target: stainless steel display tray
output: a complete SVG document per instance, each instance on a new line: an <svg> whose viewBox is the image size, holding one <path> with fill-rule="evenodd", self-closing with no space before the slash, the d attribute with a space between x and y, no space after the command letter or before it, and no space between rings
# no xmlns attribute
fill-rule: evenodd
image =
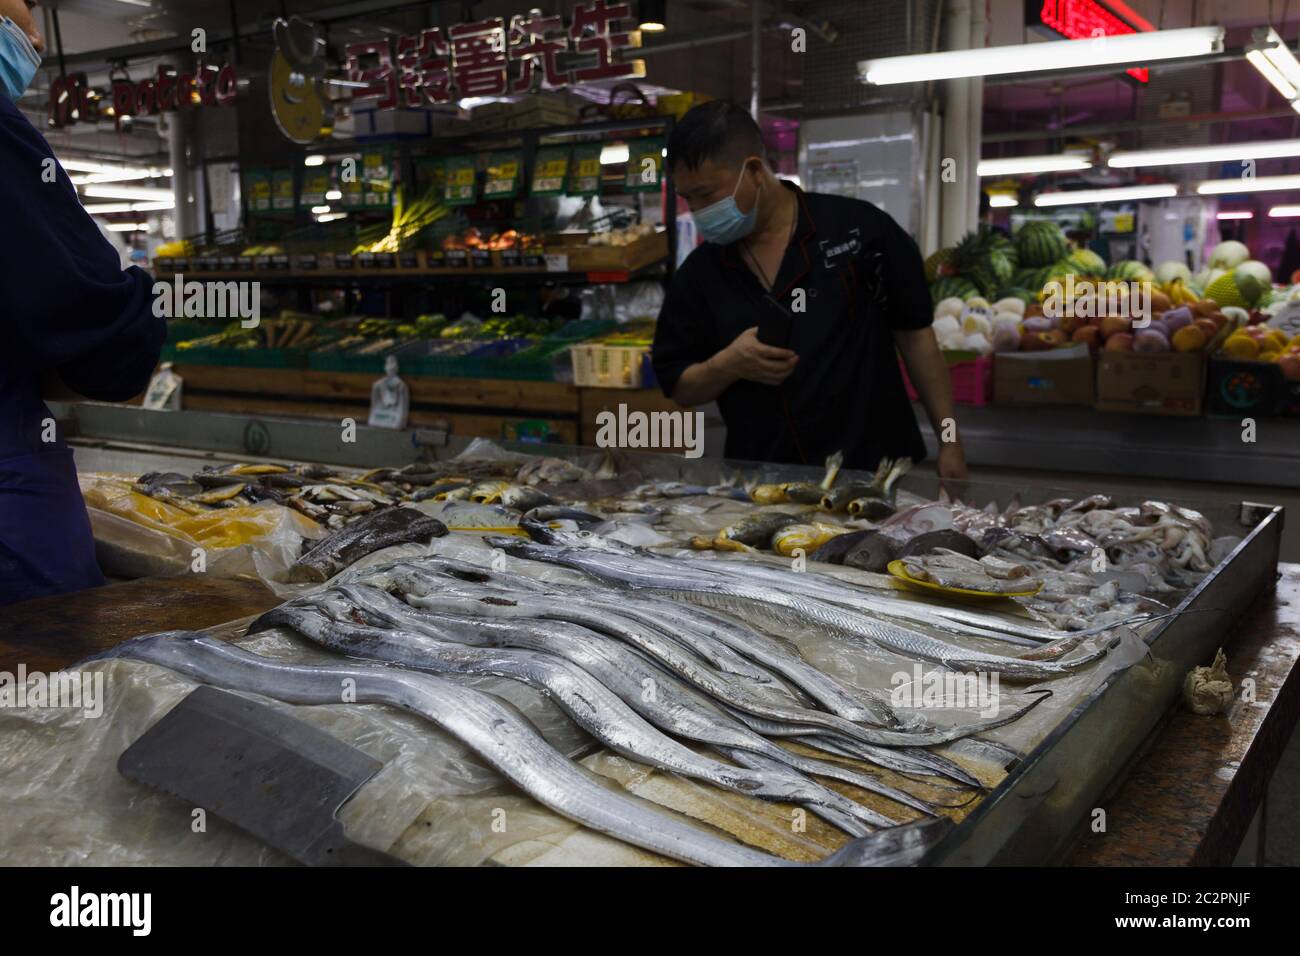
<svg viewBox="0 0 1300 956"><path fill-rule="evenodd" d="M1177 604L1178 611L1188 611L1146 631L1150 658L1114 674L1085 698L1012 768L1006 777L936 849L936 862L949 865L1048 864L1062 861L1107 791L1122 778L1132 757L1177 700L1186 673L1195 665L1208 663L1246 607L1275 584L1284 511L1280 506L1242 502L1231 506L1166 495L1154 480L1143 492L1115 492L1118 501L1158 498L1196 508L1212 520L1217 535L1243 535L1240 544ZM135 409L95 405L60 407L58 414L77 416L81 445L107 443L106 453L123 443L194 449L226 458L248 456L241 446L247 418L206 413L150 413ZM360 466L399 465L431 452L438 458L452 457L469 442L450 436L445 445L419 450L404 433L389 432L350 446L339 445L336 425L259 418L273 439L267 453L293 459ZM648 479L717 483L720 463L727 473L737 470L765 481L821 478L821 469L637 452L619 452ZM962 496L981 505L993 499L1004 507L1014 496L1026 505L1077 494L1047 485L971 481ZM566 446L501 443L510 450L598 460L599 450ZM923 496L937 497L939 489L934 476L908 475L901 487ZM1106 478L1096 479L1095 492L1107 492Z"/></svg>

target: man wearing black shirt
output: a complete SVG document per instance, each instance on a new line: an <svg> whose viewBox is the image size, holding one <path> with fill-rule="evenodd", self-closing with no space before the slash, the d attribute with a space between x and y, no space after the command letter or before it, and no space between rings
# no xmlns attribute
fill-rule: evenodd
<svg viewBox="0 0 1300 956"><path fill-rule="evenodd" d="M955 424L949 375L931 331L932 308L916 243L885 213L866 201L806 192L775 177L766 163L760 130L746 112L718 100L694 108L675 126L666 160L678 194L688 203L705 243L691 254L675 274L658 320L652 358L663 392L682 405L695 406L717 400L727 427L727 458L820 465L829 453L843 451L845 468L872 469L882 457L924 458L925 450L895 357L900 354L940 441L937 468L942 479L965 479L966 464Z"/></svg>

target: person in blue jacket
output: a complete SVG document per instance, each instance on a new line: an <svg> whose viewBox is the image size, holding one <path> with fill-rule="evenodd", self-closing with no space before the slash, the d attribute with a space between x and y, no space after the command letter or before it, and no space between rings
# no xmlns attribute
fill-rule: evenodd
<svg viewBox="0 0 1300 956"><path fill-rule="evenodd" d="M42 380L54 373L73 391L92 399L120 402L143 391L157 362L165 335L165 321L152 313L152 279L136 266L123 271L118 254L81 206L71 181L55 160L49 145L15 105L34 77L44 45L32 15L33 4L17 0L0 0L0 289L0 325L7 335L0 351L0 605L102 585L87 513L81 498L72 453L55 432L52 416L42 399Z"/></svg>

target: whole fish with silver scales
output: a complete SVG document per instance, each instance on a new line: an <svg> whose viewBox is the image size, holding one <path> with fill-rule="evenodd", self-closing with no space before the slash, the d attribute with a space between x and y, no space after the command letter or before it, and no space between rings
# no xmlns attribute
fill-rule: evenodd
<svg viewBox="0 0 1300 956"><path fill-rule="evenodd" d="M357 614L372 622L407 633L475 646L516 647L553 654L572 663L619 697L628 707L664 731L716 747L750 750L784 762L802 773L828 777L858 786L932 815L936 808L912 796L852 770L790 753L746 729L705 695L681 681L631 649L580 626L562 622L509 619L487 620L417 610L386 591L367 585L342 585L335 589L344 602L332 604L335 611L355 618ZM911 773L941 773L975 786L979 784L951 762L900 758L881 765ZM278 623L281 608L264 615L253 627ZM648 685L656 692L646 695Z"/></svg>
<svg viewBox="0 0 1300 956"><path fill-rule="evenodd" d="M160 665L200 682L299 704L339 704L341 682L352 681L358 703L381 703L407 710L447 730L537 801L565 817L624 842L683 862L709 866L804 866L724 838L654 804L604 783L553 749L514 707L495 697L434 676L380 665L299 665L268 658L194 632L172 631L136 638L92 659L124 658ZM935 818L903 826L887 828L854 840L812 866L905 865L920 862L952 825L945 818Z"/></svg>

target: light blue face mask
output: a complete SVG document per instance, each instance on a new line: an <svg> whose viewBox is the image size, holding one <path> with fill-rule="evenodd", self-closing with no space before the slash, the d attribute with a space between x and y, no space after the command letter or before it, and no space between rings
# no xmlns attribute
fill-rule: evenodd
<svg viewBox="0 0 1300 956"><path fill-rule="evenodd" d="M718 244L729 244L743 238L752 232L756 223L758 207L757 200L748 214L740 212L735 199L735 195L744 176L743 168L732 195L692 213L692 217L701 236L707 241Z"/></svg>
<svg viewBox="0 0 1300 956"><path fill-rule="evenodd" d="M28 37L11 18L3 17L0 21L0 84L3 94L12 100L18 100L30 85L41 62L41 58Z"/></svg>

